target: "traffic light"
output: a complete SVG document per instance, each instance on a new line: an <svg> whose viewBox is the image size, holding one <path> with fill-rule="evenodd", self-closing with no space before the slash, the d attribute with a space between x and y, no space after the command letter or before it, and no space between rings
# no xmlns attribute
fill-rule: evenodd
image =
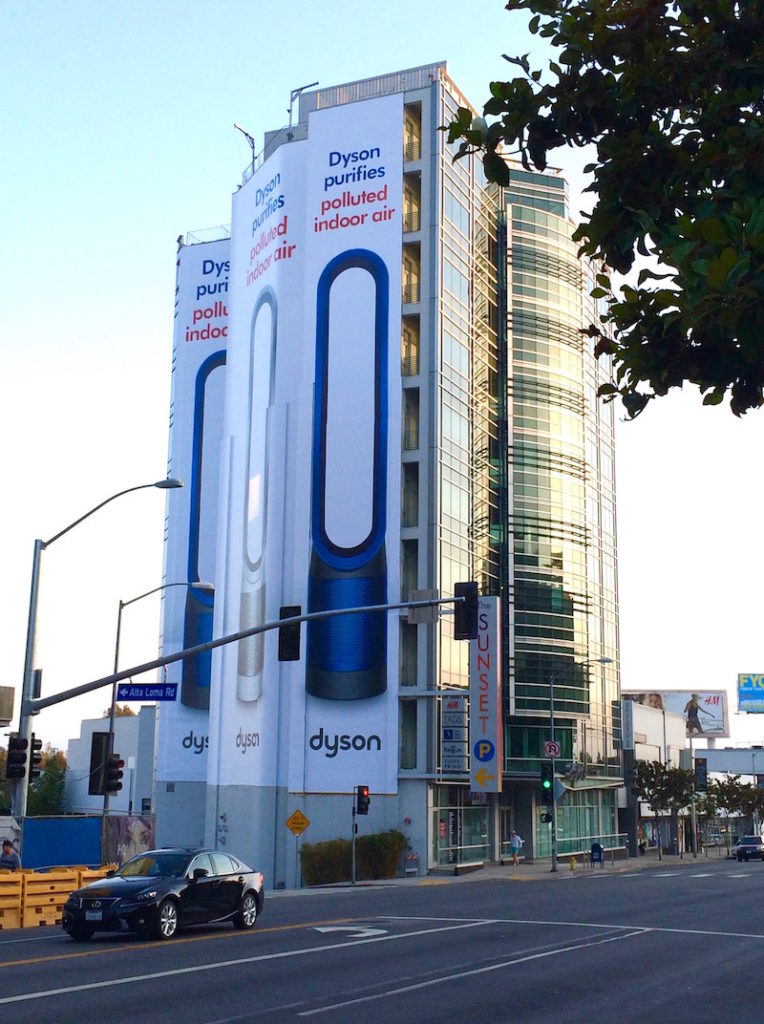
<svg viewBox="0 0 764 1024"><path fill-rule="evenodd" d="M696 757L694 762L695 780L695 788L697 792L707 792L707 758L702 758Z"/></svg>
<svg viewBox="0 0 764 1024"><path fill-rule="evenodd" d="M477 638L478 598L478 586L476 582L457 582L454 587L454 595L457 599L462 596L463 600L454 604L454 638L458 640L473 639Z"/></svg>
<svg viewBox="0 0 764 1024"><path fill-rule="evenodd" d="M541 796L543 804L551 804L553 797L554 776L552 763L542 763L541 768Z"/></svg>
<svg viewBox="0 0 764 1024"><path fill-rule="evenodd" d="M278 658L279 662L300 660L300 638L301 622L280 626L278 640ZM279 620L301 616L301 606L281 606L279 612Z"/></svg>
<svg viewBox="0 0 764 1024"><path fill-rule="evenodd" d="M359 815L364 815L368 814L370 800L369 787L365 785L357 785L357 791L356 810Z"/></svg>
<svg viewBox="0 0 764 1024"><path fill-rule="evenodd" d="M27 768L28 756L28 740L16 734L11 734L9 737L7 754L6 769L6 779L20 779L25 777Z"/></svg>
<svg viewBox="0 0 764 1024"><path fill-rule="evenodd" d="M32 733L31 739L30 780L39 777L41 773L42 740L36 738L34 733Z"/></svg>
<svg viewBox="0 0 764 1024"><path fill-rule="evenodd" d="M105 773L107 760L111 742L111 733L104 731L93 732L91 739L91 747L90 770L88 784L88 794L104 796L105 792Z"/></svg>
<svg viewBox="0 0 764 1024"><path fill-rule="evenodd" d="M122 782L124 762L117 753L111 753L108 758L106 764L105 793L111 794L116 793L122 788Z"/></svg>

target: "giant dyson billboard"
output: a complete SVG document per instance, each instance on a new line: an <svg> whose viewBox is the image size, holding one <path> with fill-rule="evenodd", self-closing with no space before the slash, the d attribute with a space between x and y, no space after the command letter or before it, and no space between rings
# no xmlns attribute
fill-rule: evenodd
<svg viewBox="0 0 764 1024"><path fill-rule="evenodd" d="M222 434L228 317L229 241L225 240L180 246L177 261L169 462L169 475L184 479L185 486L172 505L173 519L168 522L164 572L167 586L163 593L163 654L204 643L213 637L219 487L218 483L219 451ZM178 699L161 707L157 753L157 778L192 782L206 779L209 713L211 686L211 659L209 653L167 667L167 682L178 682Z"/></svg>
<svg viewBox="0 0 764 1024"><path fill-rule="evenodd" d="M402 199L402 96L314 111L310 118L308 139L282 146L233 197L226 429L221 457L221 492L228 511L218 542L220 601L216 595L216 634L221 635L278 619L283 604L313 612L391 603L399 600L401 203ZM293 792L351 792L360 771L375 792L395 792L397 772L397 617L384 613L354 613L304 625L300 662L278 663L276 631L260 634L214 653L213 666L220 665L220 699L211 712L219 750L210 774L211 783L286 786Z"/></svg>

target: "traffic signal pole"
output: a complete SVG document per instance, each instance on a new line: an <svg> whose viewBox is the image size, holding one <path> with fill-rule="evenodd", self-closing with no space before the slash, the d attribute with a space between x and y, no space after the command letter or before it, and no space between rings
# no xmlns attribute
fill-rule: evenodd
<svg viewBox="0 0 764 1024"><path fill-rule="evenodd" d="M251 636L284 626L291 626L303 622L368 612L386 611L460 604L464 602L464 597L453 597L335 609L309 613L270 622L208 641L144 663L124 669L101 678L69 689L47 697L23 699L22 716L27 717L34 715L46 708L138 675L206 652Z"/></svg>
<svg viewBox="0 0 764 1024"><path fill-rule="evenodd" d="M555 784L555 757L551 756L551 776L552 780L551 795L551 856L552 861L551 872L558 871L557 858L558 851L557 846L557 814ZM554 686L554 679L550 679L550 740L553 744L555 740Z"/></svg>

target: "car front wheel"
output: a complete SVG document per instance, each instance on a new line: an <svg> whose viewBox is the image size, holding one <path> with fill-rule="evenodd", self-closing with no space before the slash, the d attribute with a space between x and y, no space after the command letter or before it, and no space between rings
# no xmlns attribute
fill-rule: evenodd
<svg viewBox="0 0 764 1024"><path fill-rule="evenodd" d="M253 892L248 892L243 897L240 909L234 919L234 926L240 929L250 929L254 927L256 923L258 914L258 906L256 894Z"/></svg>
<svg viewBox="0 0 764 1024"><path fill-rule="evenodd" d="M177 904L173 899L169 898L163 901L160 905L157 914L157 921L155 929L156 937L164 940L173 938L178 930L179 924L179 913Z"/></svg>

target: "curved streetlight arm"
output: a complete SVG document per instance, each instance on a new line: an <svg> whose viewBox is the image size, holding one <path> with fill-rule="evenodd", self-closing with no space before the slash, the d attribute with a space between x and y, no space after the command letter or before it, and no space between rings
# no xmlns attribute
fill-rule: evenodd
<svg viewBox="0 0 764 1024"><path fill-rule="evenodd" d="M161 489L170 489L183 487L183 481L173 478L163 480L128 488L116 493L104 500L46 541L41 541L40 544L43 550L49 546L62 536L88 518L107 504L124 495L139 490L154 487Z"/></svg>
<svg viewBox="0 0 764 1024"><path fill-rule="evenodd" d="M107 504L119 497L137 490L153 487L161 489L171 489L183 487L183 481L173 478L166 479L128 488L114 494L97 505L46 541L35 539L25 653L24 673L22 681L21 709L19 719L19 736L28 740L31 738L32 725L31 718L25 709L34 692L35 653L37 626L37 611L42 552L57 540ZM29 779L26 773L15 785L13 795L13 810L16 817L24 817L26 813Z"/></svg>
<svg viewBox="0 0 764 1024"><path fill-rule="evenodd" d="M203 582L194 582L178 581L159 585L126 601L120 600L119 604L114 657L114 674L118 674L118 667L121 633L122 610L126 607L149 596L172 587L186 587L193 586L205 592L214 592L214 587L211 583ZM109 738L107 756L113 753L118 688L116 680L112 686L112 691L109 716ZM109 793L104 793L103 816L109 813Z"/></svg>

